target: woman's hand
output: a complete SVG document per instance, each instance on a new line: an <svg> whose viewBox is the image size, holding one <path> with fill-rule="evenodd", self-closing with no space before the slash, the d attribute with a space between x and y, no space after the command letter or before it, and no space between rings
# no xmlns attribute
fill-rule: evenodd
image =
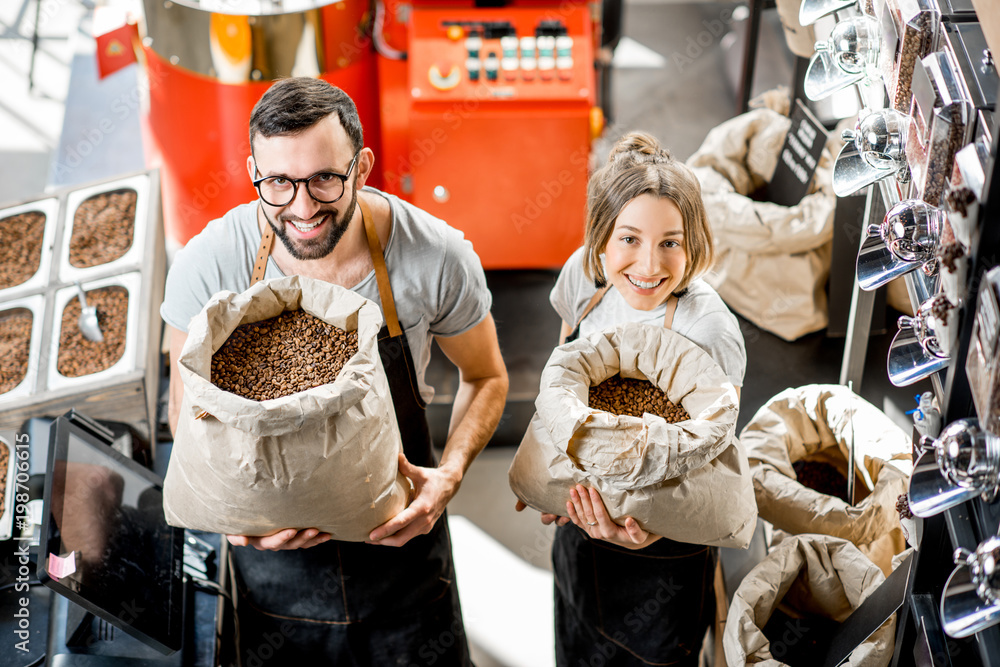
<svg viewBox="0 0 1000 667"><path fill-rule="evenodd" d="M549 525L555 522L559 527L569 523L570 519L566 517L561 517L555 514L543 513L541 515L541 522L545 525ZM515 510L519 512L524 510L527 506L523 501L517 499L515 506Z"/></svg>
<svg viewBox="0 0 1000 667"><path fill-rule="evenodd" d="M593 538L601 539L628 549L642 549L657 540L659 536L653 535L642 529L633 517L625 517L621 525L612 521L597 489L588 489L579 484L570 491L571 499L567 504L567 512L571 521Z"/></svg>

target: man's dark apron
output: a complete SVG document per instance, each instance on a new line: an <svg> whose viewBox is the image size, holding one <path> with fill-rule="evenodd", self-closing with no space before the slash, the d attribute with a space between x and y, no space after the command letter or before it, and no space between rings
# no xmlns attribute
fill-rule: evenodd
<svg viewBox="0 0 1000 667"><path fill-rule="evenodd" d="M559 667L599 664L608 666L643 665L697 665L702 640L714 617L713 577L718 555L716 548L682 543L663 538L642 550L628 550L603 540L593 539L573 523L557 528L552 553L554 575L556 662ZM607 293L607 287L594 295L581 316L581 322ZM677 299L669 303L663 326L670 329ZM575 340L579 335L579 321L567 340Z"/></svg>
<svg viewBox="0 0 1000 667"><path fill-rule="evenodd" d="M245 547L233 549L241 595L239 603L240 639L244 667L272 665L445 666L471 665L455 581L446 513L442 515L430 533L413 539L401 548L332 540L308 549L271 552ZM406 457L413 464L426 467L435 466L429 429L408 343L398 321L383 254L367 205L359 200L386 324L378 336L379 351L388 379ZM273 240L273 232L268 224L255 263L253 283L262 278Z"/></svg>

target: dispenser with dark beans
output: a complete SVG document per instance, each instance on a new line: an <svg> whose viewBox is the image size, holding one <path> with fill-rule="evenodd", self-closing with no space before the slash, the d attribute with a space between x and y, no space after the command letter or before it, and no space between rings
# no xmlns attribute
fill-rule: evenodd
<svg viewBox="0 0 1000 667"><path fill-rule="evenodd" d="M907 144L907 159L913 179L913 183L921 199L933 206L942 206L944 192L951 176L956 152L964 145L973 110L971 99L947 53L937 52L923 59L916 67L913 79L912 121Z"/></svg>
<svg viewBox="0 0 1000 667"><path fill-rule="evenodd" d="M928 55L934 50L940 25L940 12L932 0L886 0L880 19L883 30L883 36L887 43L882 61L883 78L889 95L890 106L900 112L909 113L912 93L911 89L913 74L917 62Z"/></svg>

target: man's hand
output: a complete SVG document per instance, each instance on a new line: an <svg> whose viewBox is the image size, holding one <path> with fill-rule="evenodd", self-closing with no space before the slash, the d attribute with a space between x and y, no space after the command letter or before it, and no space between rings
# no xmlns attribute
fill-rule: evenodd
<svg viewBox="0 0 1000 667"><path fill-rule="evenodd" d="M570 522L569 518L547 513L541 513L541 522L545 525L549 525L556 521L558 526L562 526ZM523 501L517 499L515 506L515 510L519 512L524 510L527 506Z"/></svg>
<svg viewBox="0 0 1000 667"><path fill-rule="evenodd" d="M653 535L642 529L634 518L625 516L622 526L614 522L608 513L599 492L595 489L588 489L579 484L570 491L571 500L567 502L567 510L570 520L594 539L601 539L631 550L643 548L659 539L659 536Z"/></svg>
<svg viewBox="0 0 1000 667"><path fill-rule="evenodd" d="M370 535L370 543L391 546L402 546L415 537L430 532L461 484L461 473L445 467L431 468L420 467L410 464L404 454L399 452L399 471L413 483L415 494L409 506L387 522L373 530Z"/></svg>
<svg viewBox="0 0 1000 667"><path fill-rule="evenodd" d="M258 550L269 550L273 551L309 548L328 541L332 535L322 532L315 528L299 530L293 528L283 530L268 536L256 536L227 535L228 542L234 546L252 546Z"/></svg>

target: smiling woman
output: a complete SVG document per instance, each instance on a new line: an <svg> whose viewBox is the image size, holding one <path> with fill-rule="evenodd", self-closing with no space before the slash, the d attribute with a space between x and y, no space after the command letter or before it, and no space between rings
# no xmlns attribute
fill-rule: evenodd
<svg viewBox="0 0 1000 667"><path fill-rule="evenodd" d="M712 288L699 278L713 262L712 241L698 182L688 167L675 160L648 134L630 133L612 151L607 164L593 175L589 183L585 245L574 253L563 268L549 299L563 321L562 342L595 334L624 323L639 323L672 329L706 351L736 388L741 387L747 358L738 322ZM647 664L696 665L699 646L714 614L712 579L718 555L710 541L694 538L690 544L646 532L631 515L612 520L599 490L576 485L565 500L565 518L543 513L543 523L559 522L553 547L557 665L566 666L585 662L608 641ZM613 624L644 604L659 582L669 579L691 583L669 598L638 629ZM613 451L613 442L598 443L605 455Z"/></svg>
<svg viewBox="0 0 1000 667"><path fill-rule="evenodd" d="M663 303L673 294L685 276L687 260L683 244L684 236L683 219L680 210L672 200L658 198L651 194L643 194L629 202L618 215L613 232L605 248L605 276L630 306L638 310L650 310Z"/></svg>

